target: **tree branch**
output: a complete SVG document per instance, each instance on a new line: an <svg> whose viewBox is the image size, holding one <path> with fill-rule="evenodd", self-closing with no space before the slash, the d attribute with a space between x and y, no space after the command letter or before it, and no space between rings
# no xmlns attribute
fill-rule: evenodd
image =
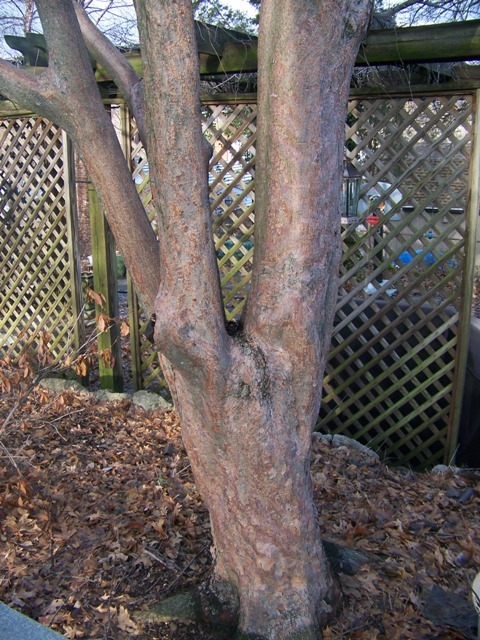
<svg viewBox="0 0 480 640"><path fill-rule="evenodd" d="M87 14L80 4L74 3L75 10L86 46L93 56L111 76L124 97L130 110L135 118L141 141L146 149L147 142L145 119L143 88L142 81L123 54L112 44L89 18Z"/></svg>
<svg viewBox="0 0 480 640"><path fill-rule="evenodd" d="M257 129L255 254L253 275L245 321L245 330L260 341L272 345L292 359L292 380L305 380L309 369L313 387L320 388L320 376L330 339L330 329L337 287L336 278L340 257L340 201L344 140L344 126L350 79L358 47L365 34L372 4L371 0L342 0L319 3L306 0L262 0L259 46L259 105ZM307 345L300 358L298 344ZM319 397L312 405L318 407Z"/></svg>
<svg viewBox="0 0 480 640"><path fill-rule="evenodd" d="M465 20L472 16L478 15L480 9L478 0L469 1L463 0L405 0L398 4L394 5L387 9L381 11L380 15L387 18L392 18L404 12L411 10L407 13L411 18L411 23L415 23L416 19L423 17L428 17L432 19L436 16L438 20L441 16L446 16L451 20L457 20L459 16Z"/></svg>
<svg viewBox="0 0 480 640"><path fill-rule="evenodd" d="M430 2L419 2L419 0L406 0L396 5L395 5L388 9L381 11L382 15L388 17L392 17L405 10L413 6L420 4L423 6L428 5L426 6L435 7L436 5Z"/></svg>
<svg viewBox="0 0 480 640"><path fill-rule="evenodd" d="M189 375L202 370L202 363L224 351L229 339L225 331L224 314L211 226L204 136L201 129L198 58L191 0L145 0L136 3L143 58L145 101L149 125L148 132L149 164L156 181L159 203L158 219L161 260L162 285L157 303L156 345L176 367Z"/></svg>
<svg viewBox="0 0 480 640"><path fill-rule="evenodd" d="M91 67L71 0L38 0L37 4L49 50L49 68L39 76L29 78L24 71L4 63L0 65L0 77L2 81L2 92L10 99L48 118L66 130L77 146L85 161L89 175L103 202L112 231L132 277L147 306L152 310L160 280L158 244L141 202L110 118L105 110Z"/></svg>
<svg viewBox="0 0 480 640"><path fill-rule="evenodd" d="M42 70L36 76L22 68L17 67L1 59L0 60L0 79L2 96L4 95L24 108L36 113L48 111L53 112L50 102L49 88L50 84L48 74L48 70Z"/></svg>

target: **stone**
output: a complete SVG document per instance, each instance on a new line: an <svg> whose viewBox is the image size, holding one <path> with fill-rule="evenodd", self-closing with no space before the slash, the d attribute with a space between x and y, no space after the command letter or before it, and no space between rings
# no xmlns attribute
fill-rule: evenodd
<svg viewBox="0 0 480 640"><path fill-rule="evenodd" d="M65 637L12 609L0 601L0 636L1 640L61 640Z"/></svg>
<svg viewBox="0 0 480 640"><path fill-rule="evenodd" d="M74 380L67 380L59 378L46 378L39 381L39 386L50 390L56 393L59 393L65 390L70 389L78 393L85 394L91 393L82 385L78 381Z"/></svg>
<svg viewBox="0 0 480 640"><path fill-rule="evenodd" d="M93 391L93 395L101 401L110 402L117 402L122 401L131 400L131 395L127 393L113 392L109 390L102 389L94 392Z"/></svg>
<svg viewBox="0 0 480 640"><path fill-rule="evenodd" d="M378 454L366 446L346 436L337 434L333 435L327 434L323 434L319 432L314 432L312 436L316 439L322 440L331 446L336 447L345 446L356 450L377 460L380 459Z"/></svg>
<svg viewBox="0 0 480 640"><path fill-rule="evenodd" d="M170 410L172 409L172 405L159 395L154 393L142 390L135 392L132 399L134 404L135 404L146 410L150 410L161 409Z"/></svg>

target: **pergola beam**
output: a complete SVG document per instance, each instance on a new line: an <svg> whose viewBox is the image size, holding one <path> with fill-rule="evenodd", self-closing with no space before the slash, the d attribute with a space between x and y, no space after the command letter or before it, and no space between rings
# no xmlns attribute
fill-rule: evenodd
<svg viewBox="0 0 480 640"><path fill-rule="evenodd" d="M452 62L480 60L480 19L461 22L383 30L373 30L369 32L366 41L362 44L356 62L357 66L373 66L403 63L407 64L416 63Z"/></svg>
<svg viewBox="0 0 480 640"><path fill-rule="evenodd" d="M380 30L371 30L361 47L356 62L356 66L373 66L399 64L470 61L480 60L480 19L463 22ZM200 71L202 75L211 75L229 73L252 72L257 71L257 39L250 35L241 40L234 36L235 32L209 27L203 30L203 37L199 42ZM141 60L139 52L126 54L137 71L141 73ZM97 78L100 81L110 80L100 67L97 67ZM204 37L209 33L212 37L222 35L220 42Z"/></svg>
<svg viewBox="0 0 480 640"><path fill-rule="evenodd" d="M356 62L356 66L377 66L381 65L465 61L480 60L480 19L462 22L381 30L371 30L361 47ZM230 73L253 72L257 70L257 48L258 42L256 37L231 30L197 23L197 40L201 75L212 75ZM141 53L136 51L125 54L136 71L141 75L142 69ZM27 55L25 47L32 46L33 40L28 36L9 40L17 43L18 49ZM107 82L112 80L101 66L97 65L95 69L97 82ZM23 47L18 44L21 39L25 42Z"/></svg>

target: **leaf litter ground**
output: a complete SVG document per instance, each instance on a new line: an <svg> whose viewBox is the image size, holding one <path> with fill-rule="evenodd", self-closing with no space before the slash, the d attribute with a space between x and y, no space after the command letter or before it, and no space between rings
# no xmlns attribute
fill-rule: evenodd
<svg viewBox="0 0 480 640"><path fill-rule="evenodd" d="M211 635L195 624L172 622L137 622L134 612L146 609L161 598L200 583L210 573L210 532L207 513L194 483L181 440L179 423L174 412L147 412L128 401L107 403L68 390L57 396L38 388L11 413L19 397L13 394L0 397L0 600L70 638L105 640L204 640ZM371 456L346 446L332 447L328 442L315 440L312 475L321 528L326 539L363 554L364 564L353 568L347 563L338 575L345 602L335 624L325 630L325 640L456 640L476 638L476 615L471 602L470 585L480 566L480 472L470 471L417 474L404 469L389 468Z"/></svg>

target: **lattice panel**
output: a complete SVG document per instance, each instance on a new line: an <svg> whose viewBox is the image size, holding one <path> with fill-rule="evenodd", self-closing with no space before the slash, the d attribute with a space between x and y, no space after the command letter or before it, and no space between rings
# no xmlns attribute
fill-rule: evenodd
<svg viewBox="0 0 480 640"><path fill-rule="evenodd" d="M350 103L347 125L347 155L362 173L364 180L359 223L343 228L344 252L334 334L324 384L324 396L319 429L344 434L363 441L387 458L418 467L444 461L451 416L455 363L464 266L468 177L473 128L471 97L447 96L382 100L355 100Z"/></svg>
<svg viewBox="0 0 480 640"><path fill-rule="evenodd" d="M132 357L139 363L134 382L136 387L153 389L166 388L166 384L159 363L157 353L145 336L149 319L143 310L133 289L133 283L129 280L129 287L131 291L130 300L135 307L134 309L130 308L130 323L137 323L137 329L130 332ZM155 212L152 202L152 192L149 171L148 160L142 144L139 139L136 124L132 119L131 123L130 165L132 169L132 175L152 226L157 232L157 223L155 217Z"/></svg>
<svg viewBox="0 0 480 640"><path fill-rule="evenodd" d="M246 300L251 274L253 254L255 149L256 133L256 105L237 104L232 106L218 105L203 106L204 134L213 147L213 155L209 167L210 200L213 219L212 225L214 234L227 320L231 320L240 315Z"/></svg>
<svg viewBox="0 0 480 640"><path fill-rule="evenodd" d="M53 356L59 361L72 347L74 336L73 327L77 319L72 314L74 289L72 284L68 240L68 226L65 208L64 179L64 152L61 130L42 117L8 119L0 121L0 350L17 356L26 351L35 351L39 333L46 331L52 335L50 346Z"/></svg>
<svg viewBox="0 0 480 640"><path fill-rule="evenodd" d="M255 147L256 133L256 105L239 104L234 106L212 105L203 107L203 131L214 149L209 168L210 201L212 214L212 226L219 267L226 317L230 320L240 315L246 300L251 274L253 254ZM134 180L153 226L157 227L151 202L152 198L146 154L139 140L133 122L130 158ZM140 313L140 338L132 334L132 350L140 350L142 386L164 385L156 354L143 337L148 319Z"/></svg>
<svg viewBox="0 0 480 640"><path fill-rule="evenodd" d="M472 101L470 96L351 100L346 125L346 154L364 175L358 223L343 227L344 254L334 334L324 382L324 398L318 425L320 430L346 434L376 448L384 457L420 468L445 459L447 440L452 424L452 401L465 257L465 237L468 178L473 130ZM228 320L240 314L248 294L253 252L254 211L255 105L203 105L204 131L214 148L209 174L213 228ZM139 147L134 145L132 159L137 185L149 200L146 160ZM142 357L144 384L157 378L160 372L151 350Z"/></svg>

